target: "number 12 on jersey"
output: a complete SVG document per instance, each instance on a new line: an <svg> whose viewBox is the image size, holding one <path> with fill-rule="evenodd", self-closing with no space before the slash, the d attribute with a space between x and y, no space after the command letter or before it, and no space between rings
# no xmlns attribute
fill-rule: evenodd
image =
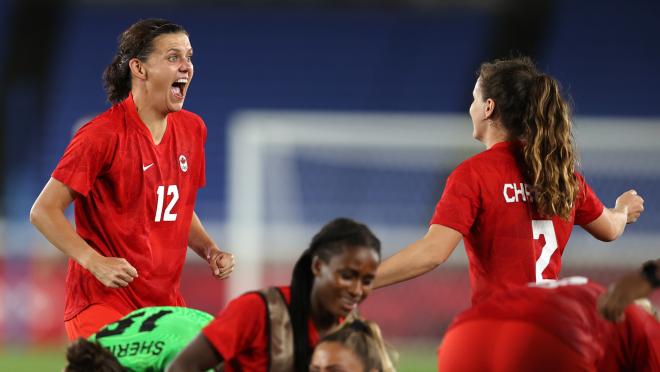
<svg viewBox="0 0 660 372"><path fill-rule="evenodd" d="M532 220L532 225L533 239L536 240L540 239L540 236L543 235L545 239L545 244L542 248L541 253L536 262L535 273L536 271L536 282L538 283L547 280L543 278L543 271L546 269L550 262L551 257L558 247L557 240L552 220Z"/></svg>
<svg viewBox="0 0 660 372"><path fill-rule="evenodd" d="M165 185L159 185L156 191L157 197L157 205L155 217L155 222L168 221L175 221L177 217L177 213L171 213L173 209L179 198L179 194L178 190L177 185L169 185L167 188L167 197L171 196L171 198L163 213L163 207L165 200Z"/></svg>

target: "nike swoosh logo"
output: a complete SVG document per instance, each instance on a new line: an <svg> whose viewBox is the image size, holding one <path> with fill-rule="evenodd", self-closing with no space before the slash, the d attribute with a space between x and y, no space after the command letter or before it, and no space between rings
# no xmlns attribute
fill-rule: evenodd
<svg viewBox="0 0 660 372"><path fill-rule="evenodd" d="M145 171L147 170L154 165L154 163L151 163L145 166L144 164L142 167L144 172Z"/></svg>

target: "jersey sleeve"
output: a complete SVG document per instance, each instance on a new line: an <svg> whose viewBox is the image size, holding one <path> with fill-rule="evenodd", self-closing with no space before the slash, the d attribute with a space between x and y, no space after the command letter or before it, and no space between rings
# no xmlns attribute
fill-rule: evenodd
<svg viewBox="0 0 660 372"><path fill-rule="evenodd" d="M54 171L52 177L63 183L78 193L87 196L95 181L98 176L109 169L113 158L117 142L117 137L111 132L101 127L108 124L93 122L87 124L78 131L69 144Z"/></svg>
<svg viewBox="0 0 660 372"><path fill-rule="evenodd" d="M479 183L476 174L468 164L464 163L456 168L450 175L447 180L442 196L436 206L434 214L429 224L439 224L453 229L464 235L468 234L477 216L478 211L480 207L480 199Z"/></svg>
<svg viewBox="0 0 660 372"><path fill-rule="evenodd" d="M580 174L576 173L578 180L580 190L576 201L575 224L578 225L586 225L592 222L600 216L604 210L604 206L595 193Z"/></svg>
<svg viewBox="0 0 660 372"><path fill-rule="evenodd" d="M238 298L229 303L226 308L219 313L215 319L202 330L203 334L225 361L235 359L238 355L251 349L256 345L265 343L263 340L266 336L266 320L267 312L264 301L257 293L249 293Z"/></svg>

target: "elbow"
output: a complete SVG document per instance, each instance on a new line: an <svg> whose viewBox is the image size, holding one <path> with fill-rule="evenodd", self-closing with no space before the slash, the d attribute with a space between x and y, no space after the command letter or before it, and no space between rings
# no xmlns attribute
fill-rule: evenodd
<svg viewBox="0 0 660 372"><path fill-rule="evenodd" d="M449 257L449 255L447 254L441 254L436 257L433 262L434 265L433 268L437 267L445 263Z"/></svg>
<svg viewBox="0 0 660 372"><path fill-rule="evenodd" d="M621 226L616 226L615 224L611 224L610 227L596 236L597 238L598 239L604 242L611 242L617 239L622 235L625 228L625 225Z"/></svg>
<svg viewBox="0 0 660 372"><path fill-rule="evenodd" d="M617 239L618 237L619 236L611 235L602 236L599 236L598 239L599 240L603 242L611 242Z"/></svg>
<svg viewBox="0 0 660 372"><path fill-rule="evenodd" d="M622 232L616 231L611 231L611 232L604 234L598 237L598 239L604 242L611 242L619 238L622 234Z"/></svg>
<svg viewBox="0 0 660 372"><path fill-rule="evenodd" d="M43 214L40 207L39 207L37 203L35 203L30 210L29 215L29 220L32 225L37 226Z"/></svg>
<svg viewBox="0 0 660 372"><path fill-rule="evenodd" d="M440 251L435 254L429 256L429 258L426 263L427 263L426 271L429 271L434 269L443 264L447 261L449 257L449 253L448 253L444 251Z"/></svg>

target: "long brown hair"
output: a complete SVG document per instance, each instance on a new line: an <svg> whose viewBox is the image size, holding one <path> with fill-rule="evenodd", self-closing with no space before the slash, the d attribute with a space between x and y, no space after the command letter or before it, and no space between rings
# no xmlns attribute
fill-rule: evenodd
<svg viewBox="0 0 660 372"><path fill-rule="evenodd" d="M521 57L481 64L478 74L484 99L492 98L495 102L495 117L498 117L511 136L522 141L524 167L523 172L526 182L530 185L536 210L542 216L551 216L556 215L564 219L568 219L579 190L578 180L575 171L577 157L574 145L570 104L562 97L560 83L551 76L539 72L530 58Z"/></svg>

